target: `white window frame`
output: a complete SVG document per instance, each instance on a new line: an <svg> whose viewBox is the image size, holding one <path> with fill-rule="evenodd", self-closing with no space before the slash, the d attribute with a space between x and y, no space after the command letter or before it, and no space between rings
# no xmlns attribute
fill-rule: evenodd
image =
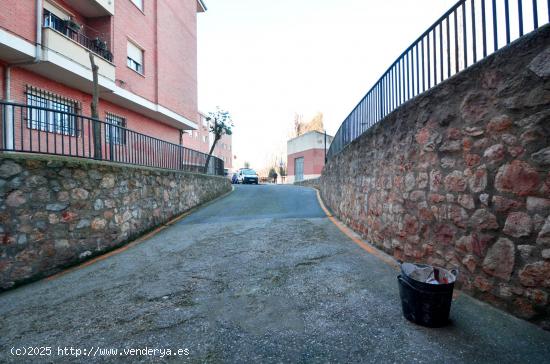
<svg viewBox="0 0 550 364"><path fill-rule="evenodd" d="M138 73L142 75L144 75L144 50L136 44L133 42L129 40L127 40L127 67ZM140 51L141 60L139 60L133 59L137 57L132 57L130 49L130 46L134 47L139 53Z"/></svg>

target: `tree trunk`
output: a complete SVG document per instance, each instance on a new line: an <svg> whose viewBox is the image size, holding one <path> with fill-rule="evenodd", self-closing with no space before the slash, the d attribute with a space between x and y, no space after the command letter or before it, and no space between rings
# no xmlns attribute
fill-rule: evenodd
<svg viewBox="0 0 550 364"><path fill-rule="evenodd" d="M93 87L92 94L91 111L93 136L94 152L94 159L102 159L102 152L101 127L101 123L97 121L99 118L98 110L99 96L98 73L99 67L95 64L93 55L90 51L89 55L93 77Z"/></svg>
<svg viewBox="0 0 550 364"><path fill-rule="evenodd" d="M208 173L208 166L213 152L216 144L221 137L222 136L215 135L215 138L213 143L206 160L205 167L205 173Z"/></svg>

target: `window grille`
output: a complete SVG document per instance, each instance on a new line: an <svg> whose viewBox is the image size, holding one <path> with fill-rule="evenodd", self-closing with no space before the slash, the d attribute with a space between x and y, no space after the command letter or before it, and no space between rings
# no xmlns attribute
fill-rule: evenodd
<svg viewBox="0 0 550 364"><path fill-rule="evenodd" d="M106 121L105 130L105 137L107 143L115 144L119 144L121 145L126 144L126 134L125 132L126 122L125 118L110 113L106 113L105 123Z"/></svg>
<svg viewBox="0 0 550 364"><path fill-rule="evenodd" d="M79 110L79 103L75 101L44 90L39 89L32 86L27 86L26 93L26 102L29 107L27 113L27 127L33 129L48 132L74 136L78 134L75 115Z"/></svg>

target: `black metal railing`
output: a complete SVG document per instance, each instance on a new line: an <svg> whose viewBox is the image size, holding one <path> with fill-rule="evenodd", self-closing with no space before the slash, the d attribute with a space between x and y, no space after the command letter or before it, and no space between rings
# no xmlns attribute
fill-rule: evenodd
<svg viewBox="0 0 550 364"><path fill-rule="evenodd" d="M363 133L408 100L424 92L480 60L516 39L550 21L550 0L460 0L405 50L380 78L345 119L338 130L326 156L330 159Z"/></svg>
<svg viewBox="0 0 550 364"><path fill-rule="evenodd" d="M44 26L55 30L59 32L100 56L110 62L113 60L113 56L108 47L107 41L101 37L97 36L94 39L89 37L76 27L80 27L70 20L65 20L58 17L52 13L45 11L43 24Z"/></svg>
<svg viewBox="0 0 550 364"><path fill-rule="evenodd" d="M0 101L0 116L2 121L0 150L5 151L59 155L108 161L136 165L224 176L224 162L219 158L212 156L206 169L207 154L140 133L121 126L71 112L70 106L60 102L41 103L31 98L31 105Z"/></svg>

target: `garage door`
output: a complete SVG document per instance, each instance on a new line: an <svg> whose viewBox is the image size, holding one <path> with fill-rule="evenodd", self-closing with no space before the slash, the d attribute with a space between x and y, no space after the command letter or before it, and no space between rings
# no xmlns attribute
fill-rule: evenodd
<svg viewBox="0 0 550 364"><path fill-rule="evenodd" d="M295 159L295 180L298 181L302 181L304 177L304 158L302 157Z"/></svg>

